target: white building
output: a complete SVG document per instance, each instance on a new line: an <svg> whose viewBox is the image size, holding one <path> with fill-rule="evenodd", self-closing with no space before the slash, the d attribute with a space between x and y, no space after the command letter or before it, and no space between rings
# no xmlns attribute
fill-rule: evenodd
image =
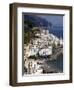
<svg viewBox="0 0 74 90"><path fill-rule="evenodd" d="M39 51L39 55L41 56L45 56L53 54L52 53L52 46L48 46L50 47L42 49Z"/></svg>
<svg viewBox="0 0 74 90"><path fill-rule="evenodd" d="M49 33L49 30L41 30L40 28L41 33L36 33L36 36L39 36L31 40L33 41L28 44L29 45L24 45L24 63L26 64L24 64L27 69L27 73L30 74L40 74L44 71L43 70L39 64L38 65L36 61L32 59L28 59L28 57L32 56L36 56L38 54L41 56L45 56L52 55L52 51L53 47L52 47L54 43L56 47L58 44L63 45L63 40L61 37L60 39L54 35Z"/></svg>
<svg viewBox="0 0 74 90"><path fill-rule="evenodd" d="M42 70L41 65L38 65L36 61L32 60L29 60L28 64L27 73L28 74L41 74L43 72L43 68Z"/></svg>
<svg viewBox="0 0 74 90"><path fill-rule="evenodd" d="M60 45L63 45L63 40L64 39L60 38Z"/></svg>
<svg viewBox="0 0 74 90"><path fill-rule="evenodd" d="M55 44L55 46L58 46L59 43L60 43L60 45L63 45L63 41L61 37L60 39L54 35L49 33L49 30L40 30L42 32L39 34L39 32L35 34L39 36L38 38L35 38L32 40L32 43L27 46L26 46L26 53L27 55L29 57L29 56L34 56L37 55L38 52L40 55L51 55L52 54L52 45ZM46 48L45 48L46 45ZM42 49L41 48L42 48ZM40 49L41 49L41 50Z"/></svg>
<svg viewBox="0 0 74 90"><path fill-rule="evenodd" d="M37 54L39 50L40 49L36 46L38 45L35 45L32 47L31 48L29 51L29 56L33 56Z"/></svg>

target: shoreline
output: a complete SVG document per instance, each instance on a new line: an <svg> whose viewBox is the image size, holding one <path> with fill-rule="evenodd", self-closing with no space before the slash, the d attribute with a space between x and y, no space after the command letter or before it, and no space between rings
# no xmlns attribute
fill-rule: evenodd
<svg viewBox="0 0 74 90"><path fill-rule="evenodd" d="M40 59L34 60L32 60L38 63L37 65L41 67L39 68L42 68L43 71L42 74L46 74L57 73L63 73L63 55L61 53L57 58L56 60L52 60L50 61L49 59L49 61L41 59L39 60ZM27 74L26 73L26 75L27 75Z"/></svg>

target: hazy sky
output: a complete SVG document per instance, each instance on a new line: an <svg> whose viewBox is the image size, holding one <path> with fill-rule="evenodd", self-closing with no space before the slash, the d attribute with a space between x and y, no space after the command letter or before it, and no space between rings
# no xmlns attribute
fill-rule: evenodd
<svg viewBox="0 0 74 90"><path fill-rule="evenodd" d="M36 15L43 18L44 18L48 21L50 22L55 26L63 26L63 15Z"/></svg>

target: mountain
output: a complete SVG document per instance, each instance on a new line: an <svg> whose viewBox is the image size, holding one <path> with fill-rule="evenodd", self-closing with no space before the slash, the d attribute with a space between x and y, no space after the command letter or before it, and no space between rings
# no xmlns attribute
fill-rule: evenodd
<svg viewBox="0 0 74 90"><path fill-rule="evenodd" d="M47 21L47 20L36 15L24 15L24 26L25 30L26 28L30 29L28 28L38 27L42 27L40 26L47 27L52 27L52 23Z"/></svg>

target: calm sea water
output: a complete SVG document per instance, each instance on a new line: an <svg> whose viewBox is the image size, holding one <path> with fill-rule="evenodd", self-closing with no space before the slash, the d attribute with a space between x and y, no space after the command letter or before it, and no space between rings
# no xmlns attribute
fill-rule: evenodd
<svg viewBox="0 0 74 90"><path fill-rule="evenodd" d="M61 54L56 58L58 59L46 62L49 67L50 65L50 69L53 69L57 71L58 72L63 72L63 55Z"/></svg>
<svg viewBox="0 0 74 90"><path fill-rule="evenodd" d="M50 69L54 69L59 72L63 72L63 55L61 53L57 58L56 60L48 61L47 64L48 65L52 68ZM59 38L61 38L59 37L63 38L63 27L53 27L53 29L48 31L53 34Z"/></svg>

